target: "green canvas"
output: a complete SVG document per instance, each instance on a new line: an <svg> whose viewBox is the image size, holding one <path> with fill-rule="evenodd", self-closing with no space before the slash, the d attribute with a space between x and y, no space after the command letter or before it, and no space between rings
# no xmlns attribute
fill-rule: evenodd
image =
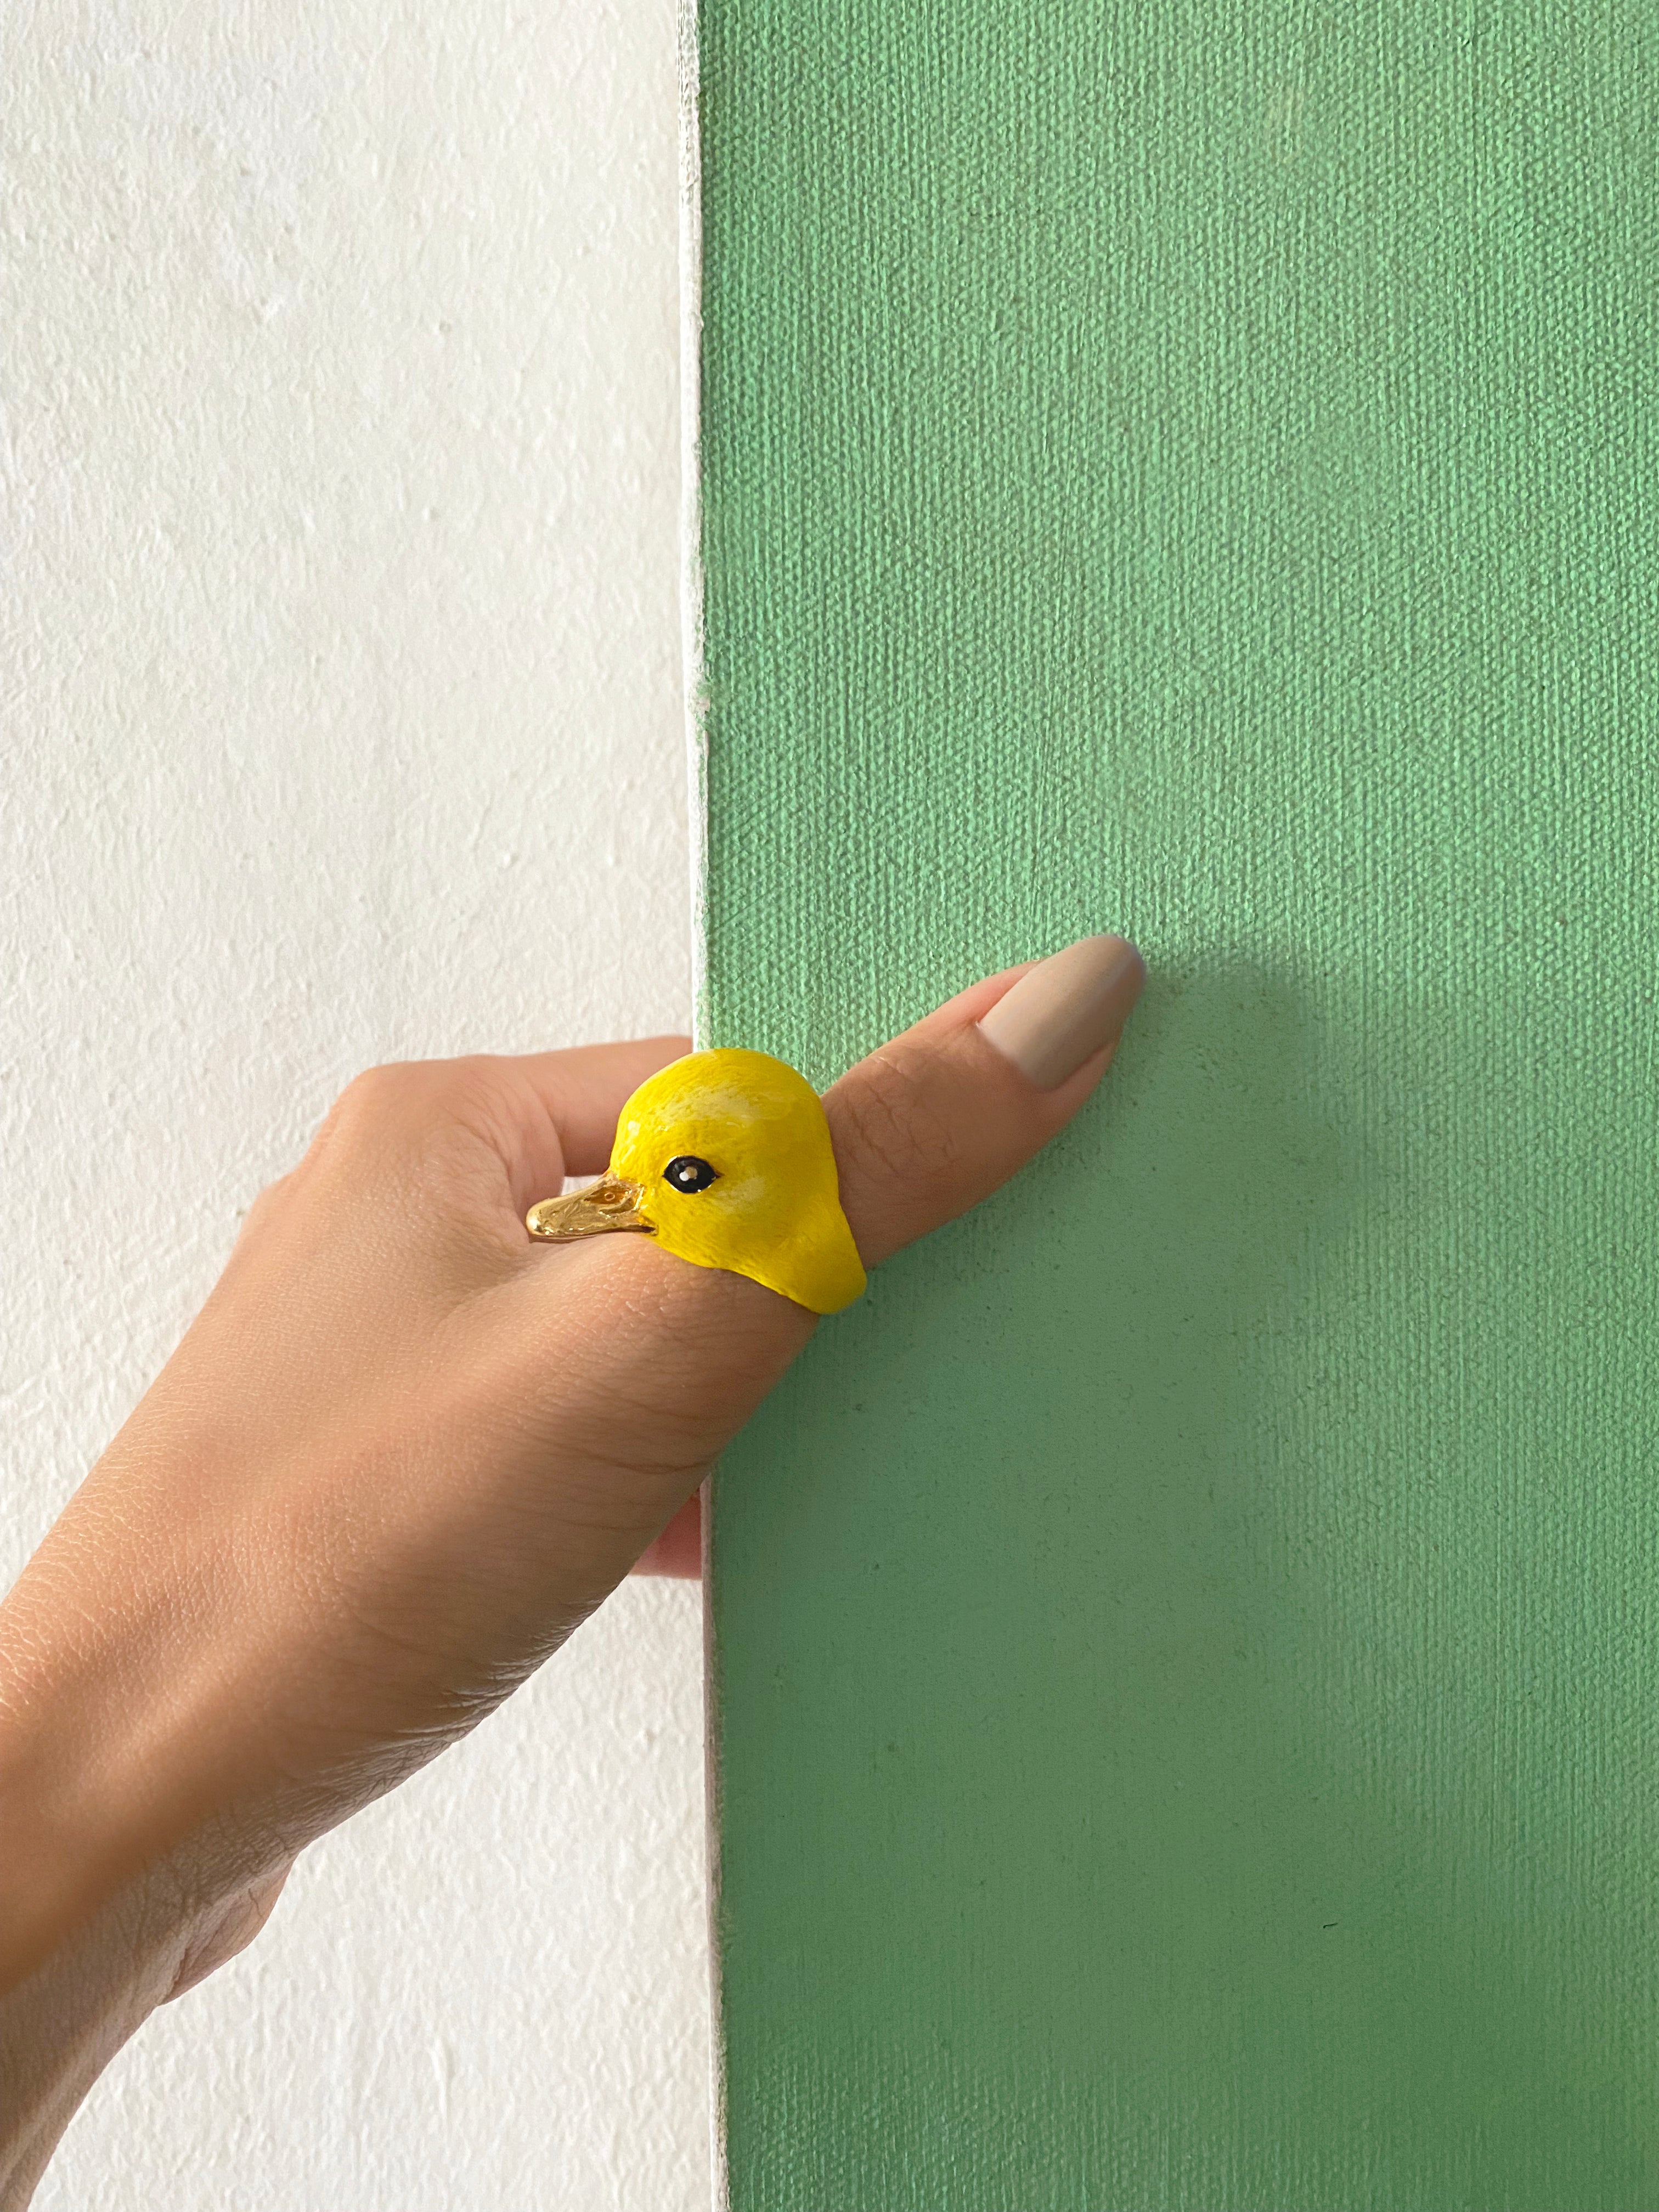
<svg viewBox="0 0 1659 2212"><path fill-rule="evenodd" d="M819 1080L980 974L1103 928L1135 937L1152 977L1106 1088L1061 1142L981 1212L882 1269L862 1304L830 1323L718 1473L712 1543L720 2043L730 2201L738 2212L1644 2211L1659 2203L1659 9L1651 0L1178 0L704 1L700 23L704 282L702 398L708 812L705 1036L779 1052Z"/></svg>

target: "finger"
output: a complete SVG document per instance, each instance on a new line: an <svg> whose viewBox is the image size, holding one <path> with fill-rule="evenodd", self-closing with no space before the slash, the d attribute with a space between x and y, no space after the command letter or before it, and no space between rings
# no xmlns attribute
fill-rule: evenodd
<svg viewBox="0 0 1659 2212"><path fill-rule="evenodd" d="M696 1579L702 1575L702 1537L701 1493L694 1492L659 1535L647 1547L631 1570L638 1576Z"/></svg>
<svg viewBox="0 0 1659 2212"><path fill-rule="evenodd" d="M633 1091L662 1066L692 1050L691 1040L684 1035L673 1034L523 1056L513 1064L541 1102L559 1133L566 1174L599 1174L608 1164L620 1109Z"/></svg>
<svg viewBox="0 0 1659 2212"><path fill-rule="evenodd" d="M252 1942L267 1921L293 1869L291 1860L276 1873L234 1894L185 1951L164 2002L170 2002L188 1991Z"/></svg>
<svg viewBox="0 0 1659 2212"><path fill-rule="evenodd" d="M597 1597L643 1554L655 1571L688 1560L686 1493L805 1343L813 1316L739 1276L684 1264L644 1237L599 1237L570 1247L526 1278L538 1303L553 1299L564 1334L564 1356L550 1362L544 1320L536 1330L540 1417L569 1462L591 1453L595 1470L585 1502L584 1568ZM973 987L848 1072L825 1097L844 1207L866 1260L872 1265L988 1194L1066 1122L1103 1074L1145 975L1139 954L1121 939L1091 939L1031 968L1012 970Z"/></svg>
<svg viewBox="0 0 1659 2212"><path fill-rule="evenodd" d="M842 1203L866 1264L872 1266L987 1197L1054 1136L1079 1109L1108 1066L1146 977L1139 953L1121 937L1087 938L1036 964L1006 971L965 991L848 1071L824 1097L840 1175Z"/></svg>
<svg viewBox="0 0 1659 2212"><path fill-rule="evenodd" d="M608 1164L620 1110L631 1093L653 1073L692 1049L689 1036L668 1035L527 1055L496 1061L523 1109L514 1117L514 1158L509 1163L514 1202L521 1212L539 1199L558 1194L562 1176L599 1174Z"/></svg>

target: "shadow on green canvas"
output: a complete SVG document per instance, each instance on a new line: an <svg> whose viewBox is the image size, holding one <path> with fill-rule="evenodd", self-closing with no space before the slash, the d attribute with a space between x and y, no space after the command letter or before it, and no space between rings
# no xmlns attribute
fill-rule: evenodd
<svg viewBox="0 0 1659 2212"><path fill-rule="evenodd" d="M1469 1314L1378 1310L1376 1286L1438 1283L1458 1231L1433 1172L1443 1137L1397 1062L1364 1054L1340 1001L1242 963L1158 976L1103 1096L1051 1152L983 1209L884 1270L866 1304L821 1337L721 1469L716 1519L716 1605L742 1632L720 1637L726 2010L750 2096L731 2120L734 2203L859 2207L1031 2205L1046 2166L1100 2206L1400 2204L1461 2175L1454 2202L1483 2207L1649 2202L1656 2168L1631 2052L1651 2040L1651 2000L1638 1999L1623 2051L1599 2028L1618 1952L1583 1919L1559 1789L1542 1788L1529 1849L1516 1850L1506 1777L1527 1770L1524 1668L1504 1628L1529 1549L1502 1514L1503 1435L1476 1413L1454 1454L1466 1490L1449 1499L1432 1432L1393 1392ZM803 2097L854 2166L802 2186L782 2171ZM1468 1736L1468 1788L1431 1802L1423 1778L1448 1770L1447 1731ZM1527 1936L1540 1911L1560 1916L1561 1942ZM850 2099L844 2132L823 2110Z"/></svg>

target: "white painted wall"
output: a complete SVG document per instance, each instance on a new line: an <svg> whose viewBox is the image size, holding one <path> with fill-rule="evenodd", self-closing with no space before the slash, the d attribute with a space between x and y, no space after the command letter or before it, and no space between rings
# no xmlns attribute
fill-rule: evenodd
<svg viewBox="0 0 1659 2212"><path fill-rule="evenodd" d="M677 602L676 154L673 0L11 0L1 16L4 678L0 691L0 1571L9 1581L206 1292L252 1193L291 1162L340 1084L377 1059L657 1031L687 1020L690 981ZM603 2212L708 2204L697 1596L684 1586L627 1589L510 1707L434 1769L308 1855L255 1948L144 2030L76 2122L39 2203L116 2212Z"/></svg>

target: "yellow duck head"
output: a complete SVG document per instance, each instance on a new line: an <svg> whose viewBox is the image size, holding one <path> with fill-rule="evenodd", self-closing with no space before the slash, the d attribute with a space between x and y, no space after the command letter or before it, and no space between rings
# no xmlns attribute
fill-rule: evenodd
<svg viewBox="0 0 1659 2212"><path fill-rule="evenodd" d="M532 1237L556 1242L626 1229L652 1233L665 1249L696 1265L740 1273L818 1314L834 1313L854 1301L866 1288L866 1273L840 1203L836 1165L821 1100L805 1079L787 1064L762 1053L737 1048L693 1052L660 1070L634 1093L622 1109L607 1174L586 1189L538 1203L526 1218Z"/></svg>

